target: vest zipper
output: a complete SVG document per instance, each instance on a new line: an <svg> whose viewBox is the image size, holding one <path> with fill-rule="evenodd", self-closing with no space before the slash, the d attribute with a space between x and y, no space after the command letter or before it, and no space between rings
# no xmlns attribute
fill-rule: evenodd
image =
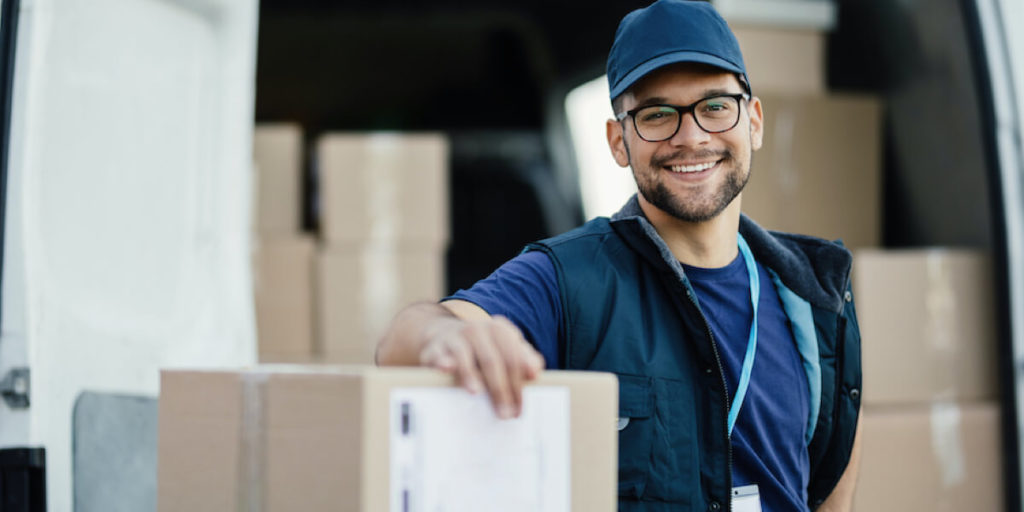
<svg viewBox="0 0 1024 512"><path fill-rule="evenodd" d="M732 478L732 452L731 441L728 430L729 403L730 405L728 385L724 373L724 368L717 347L717 343L707 320L700 309L699 305L694 293L688 285L685 290L687 296L696 309L704 324L706 333L711 344L713 354L716 362L723 387L726 407L724 409L724 423L726 426L725 434L727 451L727 483L726 510L731 512L732 508L731 498Z"/></svg>

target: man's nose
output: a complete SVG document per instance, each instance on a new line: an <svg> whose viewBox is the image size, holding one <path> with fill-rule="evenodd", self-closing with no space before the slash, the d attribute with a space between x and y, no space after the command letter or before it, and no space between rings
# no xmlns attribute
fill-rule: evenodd
<svg viewBox="0 0 1024 512"><path fill-rule="evenodd" d="M682 115L679 128L676 133L669 141L672 145L685 147L688 146L698 146L706 143L711 140L711 135L705 131L698 125L692 112L688 112Z"/></svg>

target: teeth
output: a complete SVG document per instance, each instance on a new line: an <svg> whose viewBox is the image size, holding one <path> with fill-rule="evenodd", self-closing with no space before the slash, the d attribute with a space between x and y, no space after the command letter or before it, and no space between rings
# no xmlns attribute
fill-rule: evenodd
<svg viewBox="0 0 1024 512"><path fill-rule="evenodd" d="M699 172L710 168L714 166L716 162L707 163L690 166L681 165L677 165L671 166L671 171L678 173L688 173Z"/></svg>

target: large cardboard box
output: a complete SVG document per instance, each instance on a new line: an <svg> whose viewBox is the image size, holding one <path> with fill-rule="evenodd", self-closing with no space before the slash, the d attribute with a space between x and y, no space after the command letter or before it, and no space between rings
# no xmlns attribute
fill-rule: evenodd
<svg viewBox="0 0 1024 512"><path fill-rule="evenodd" d="M318 256L318 326L321 352L326 362L352 364L370 364L378 341L397 312L413 302L422 300L435 301L442 297L444 292L444 250L435 244L411 244L398 246L389 244L366 244L325 249Z"/></svg>
<svg viewBox="0 0 1024 512"><path fill-rule="evenodd" d="M758 95L762 98L765 122L763 147L753 155L750 180L743 194L742 210L766 228L812 235L828 239L842 238L849 248L877 247L881 240L881 102L874 97L849 95L814 96Z"/></svg>
<svg viewBox="0 0 1024 512"><path fill-rule="evenodd" d="M296 236L288 238L272 238L260 240L254 255L254 287L258 334L259 357L261 361L308 360L315 355L314 265L316 242L311 236Z"/></svg>
<svg viewBox="0 0 1024 512"><path fill-rule="evenodd" d="M767 93L793 95L821 95L825 93L825 34L818 30L744 26L734 26L733 30L742 50L753 90L759 95Z"/></svg>
<svg viewBox="0 0 1024 512"><path fill-rule="evenodd" d="M318 140L316 152L320 189L320 225L322 237L329 246L339 243L364 243L368 241L395 241L443 244L449 239L448 194L448 141L443 135L434 133L408 134L389 133L345 134L324 135Z"/></svg>
<svg viewBox="0 0 1024 512"><path fill-rule="evenodd" d="M864 403L869 405L919 403L956 400L990 400L998 397L994 295L989 257L979 251L948 249L920 250L860 250L854 254L853 284L862 339Z"/></svg>
<svg viewBox="0 0 1024 512"><path fill-rule="evenodd" d="M255 227L258 233L291 236L299 233L302 225L303 169L303 136L301 128L297 124L279 123L277 124L257 124L254 130L253 148L255 172L253 186L255 191L254 210Z"/></svg>
<svg viewBox="0 0 1024 512"><path fill-rule="evenodd" d="M853 509L859 512L891 511L982 512L1004 511L999 405L995 402L967 404L946 403L902 408L865 408L862 435L862 456Z"/></svg>
<svg viewBox="0 0 1024 512"><path fill-rule="evenodd" d="M426 369L379 369L371 367L330 367L285 369L280 367L238 371L163 371L161 382L158 454L158 507L161 512L248 510L283 512L351 511L374 512L403 509L394 507L392 481L401 484L421 476L400 460L414 474L393 473L392 454L405 453L393 433L397 421L408 421L404 409L396 410L393 400L396 394L452 387L452 377ZM568 454L551 451L539 453L531 445L543 433L515 430L525 418L480 429L464 423L473 410L449 412L452 428L469 428L466 441L492 443L497 449L508 443L522 443L534 456L567 459L571 510L582 512L612 512L616 506L617 440L616 427L618 385L613 374L585 372L545 372L526 389L545 389L568 398ZM536 467L515 469L509 460L490 460L481 456L450 492L463 493L468 490L492 490L496 494L525 492L508 486L538 478ZM468 393L455 390L441 400L467 399ZM490 510L496 502L483 502L475 510ZM490 407L482 395L475 398L481 407ZM445 456L423 452L424 458L437 459ZM425 423L413 415L412 428ZM486 479L497 472L502 477L495 482Z"/></svg>

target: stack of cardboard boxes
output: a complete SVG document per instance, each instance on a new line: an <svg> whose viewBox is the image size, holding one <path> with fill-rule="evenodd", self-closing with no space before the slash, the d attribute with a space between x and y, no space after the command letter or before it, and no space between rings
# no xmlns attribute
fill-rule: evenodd
<svg viewBox="0 0 1024 512"><path fill-rule="evenodd" d="M375 344L393 317L403 306L418 300L438 300L444 291L444 258L448 240L448 146L446 138L438 134L327 134L317 141L316 152L320 180L321 232L322 247L317 259L319 289L318 298L319 333L324 360L333 363L372 363Z"/></svg>
<svg viewBox="0 0 1024 512"><path fill-rule="evenodd" d="M314 283L313 265L316 248L315 237L302 231L302 201L303 135L300 126L292 124L267 124L257 126L254 131L254 242L253 246L254 292L258 339L258 353L261 361L308 361L314 353L315 340L314 325Z"/></svg>
<svg viewBox="0 0 1024 512"><path fill-rule="evenodd" d="M743 197L743 211L767 228L842 240L854 251L853 285L862 337L863 385L862 460L854 507L857 511L898 510L1002 510L1002 493L998 396L996 383L994 313L989 259L985 254L967 249L881 250L881 102L872 96L828 93L824 83L824 33L803 29L771 29L735 26L755 94L762 99L765 120L764 147L753 155L752 175Z"/></svg>
<svg viewBox="0 0 1024 512"><path fill-rule="evenodd" d="M864 376L863 455L855 504L858 511L885 510L1003 510L1000 416L996 375L996 340L991 267L987 255L973 250L932 249L928 250L862 250L855 253L854 287L861 329Z"/></svg>
<svg viewBox="0 0 1024 512"><path fill-rule="evenodd" d="M738 26L734 28L744 54L753 91L762 101L765 122L763 145L753 156L751 177L743 195L743 210L765 228L807 234L829 239L842 239L849 248L874 247L881 243L881 101L869 95L827 93L824 78L824 33L807 29L771 29Z"/></svg>
<svg viewBox="0 0 1024 512"><path fill-rule="evenodd" d="M319 238L301 230L302 197L303 135L295 124L258 125L255 132L256 188L255 212L257 241L254 257L256 304L261 362L372 363L374 345L395 313L404 305L417 300L436 300L444 293L444 256L448 241L448 143L440 134L326 134L316 140L313 160L319 176Z"/></svg>

